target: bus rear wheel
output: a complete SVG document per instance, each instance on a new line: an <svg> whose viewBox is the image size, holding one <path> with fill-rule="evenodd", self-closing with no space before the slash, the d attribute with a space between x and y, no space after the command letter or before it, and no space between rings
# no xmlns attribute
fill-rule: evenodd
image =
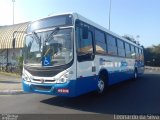
<svg viewBox="0 0 160 120"><path fill-rule="evenodd" d="M98 79L98 93L100 94L104 93L106 86L106 76L104 75L100 75Z"/></svg>
<svg viewBox="0 0 160 120"><path fill-rule="evenodd" d="M134 74L134 79L135 81L138 77L138 74L137 69L135 69Z"/></svg>

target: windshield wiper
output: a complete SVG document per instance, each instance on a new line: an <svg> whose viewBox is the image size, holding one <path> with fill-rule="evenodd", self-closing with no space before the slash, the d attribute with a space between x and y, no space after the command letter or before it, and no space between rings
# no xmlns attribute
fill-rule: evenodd
<svg viewBox="0 0 160 120"><path fill-rule="evenodd" d="M36 32L32 32L33 37L37 40L36 41L38 44L42 42L41 41Z"/></svg>
<svg viewBox="0 0 160 120"><path fill-rule="evenodd" d="M38 45L39 43L39 52L41 47L42 42L41 44L41 38L39 38L36 32L32 32L32 34L33 40L34 38L37 43Z"/></svg>
<svg viewBox="0 0 160 120"><path fill-rule="evenodd" d="M49 37L44 41L46 42L50 41L49 40L52 36L54 34L59 30L59 27L57 27L51 32L53 33L50 33Z"/></svg>

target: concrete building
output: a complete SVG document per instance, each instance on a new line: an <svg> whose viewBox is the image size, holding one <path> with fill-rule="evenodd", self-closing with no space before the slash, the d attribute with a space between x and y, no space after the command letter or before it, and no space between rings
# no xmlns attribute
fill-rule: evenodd
<svg viewBox="0 0 160 120"><path fill-rule="evenodd" d="M6 63L11 63L12 65L16 65L17 63L16 59L17 59L18 56L22 56L22 49L24 45L24 37L25 33L16 32L15 35L16 40L15 45L15 49L12 48L12 44L13 36L14 31L26 31L27 27L29 23L30 22L25 22L27 23L23 23L12 25L4 26L0 26L0 65L4 65L4 66L8 64Z"/></svg>

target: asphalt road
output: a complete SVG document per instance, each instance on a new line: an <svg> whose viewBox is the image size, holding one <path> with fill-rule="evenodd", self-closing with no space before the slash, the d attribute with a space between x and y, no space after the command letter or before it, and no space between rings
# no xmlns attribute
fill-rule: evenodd
<svg viewBox="0 0 160 120"><path fill-rule="evenodd" d="M8 73L0 73L0 96L3 90L4 91L11 91L15 90L22 91L21 77L17 75L15 75Z"/></svg>
<svg viewBox="0 0 160 120"><path fill-rule="evenodd" d="M117 85L110 87L109 89L104 95L100 96L94 93L90 93L76 98L68 98L51 96L47 95L33 94L11 95L1 95L0 98L0 114L2 113L25 114L90 114L95 113L106 114L108 118L113 118L115 114L116 115L127 115L131 114L138 115L160 115L160 72L151 71L147 71L143 76L135 81L133 80L127 81Z"/></svg>

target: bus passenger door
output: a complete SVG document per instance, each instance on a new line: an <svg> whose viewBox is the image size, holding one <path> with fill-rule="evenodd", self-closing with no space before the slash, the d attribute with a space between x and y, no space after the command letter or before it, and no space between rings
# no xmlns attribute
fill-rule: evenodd
<svg viewBox="0 0 160 120"><path fill-rule="evenodd" d="M92 30L90 30L88 26L84 27L85 26L77 26L76 29L76 42L77 64L77 78L76 85L77 89L76 89L79 94L85 93L96 89L97 88L96 77L95 75L96 71L94 60L94 51L93 34Z"/></svg>

